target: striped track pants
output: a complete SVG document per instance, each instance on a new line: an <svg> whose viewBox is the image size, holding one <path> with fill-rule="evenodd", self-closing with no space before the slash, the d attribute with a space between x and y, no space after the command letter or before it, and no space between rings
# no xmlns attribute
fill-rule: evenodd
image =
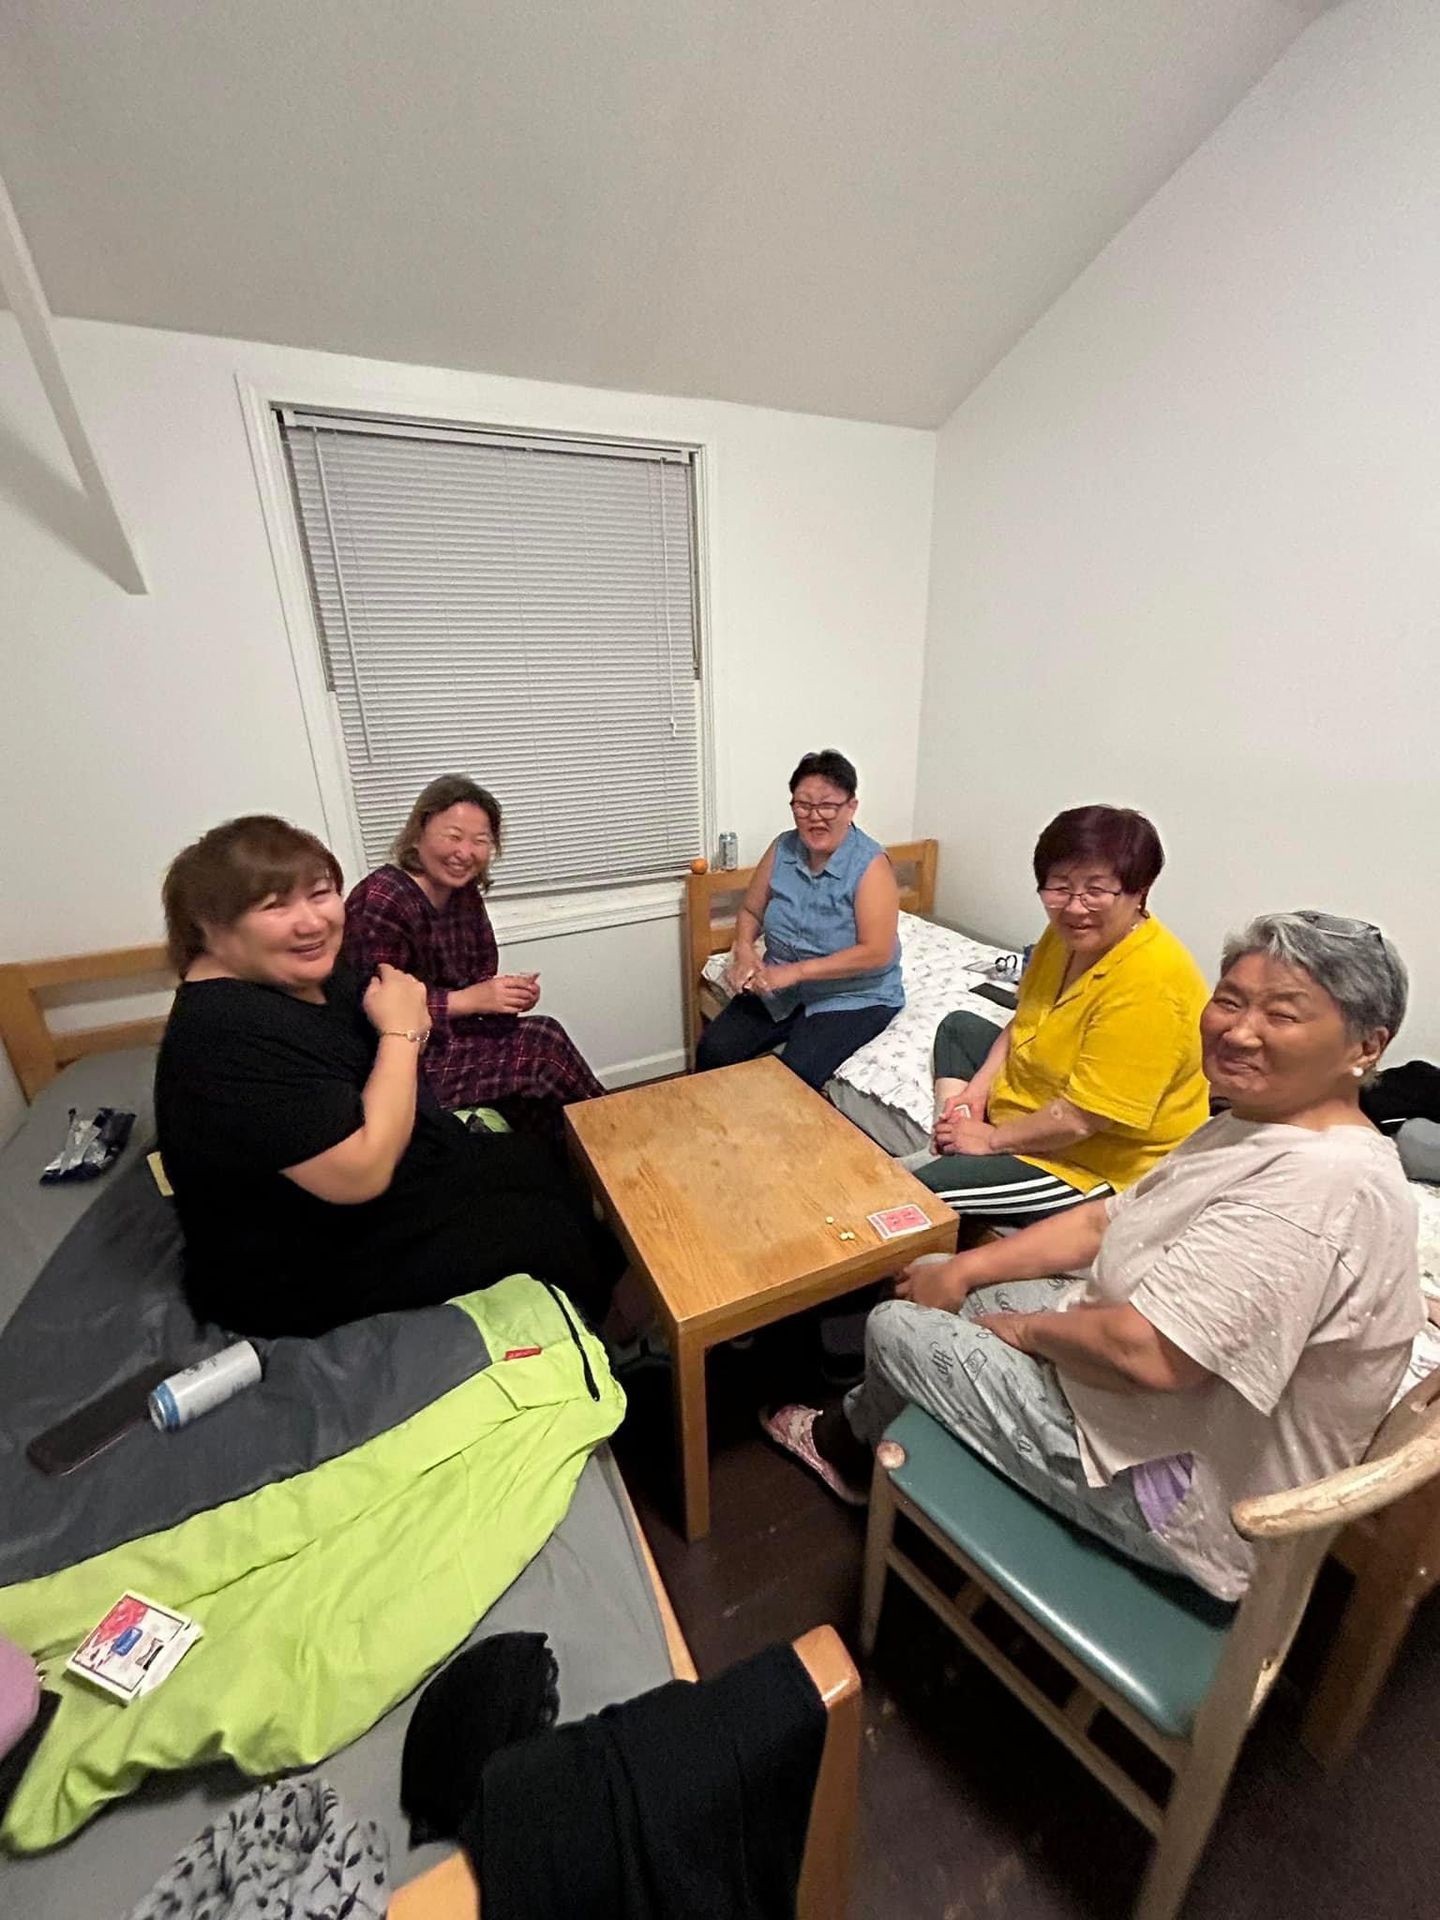
<svg viewBox="0 0 1440 1920"><path fill-rule="evenodd" d="M918 1166L910 1163L918 1178L958 1213L1022 1224L1068 1209L1087 1200L1108 1196L1114 1189L1102 1181L1083 1191L1013 1155L969 1156L951 1154L927 1160Z"/></svg>

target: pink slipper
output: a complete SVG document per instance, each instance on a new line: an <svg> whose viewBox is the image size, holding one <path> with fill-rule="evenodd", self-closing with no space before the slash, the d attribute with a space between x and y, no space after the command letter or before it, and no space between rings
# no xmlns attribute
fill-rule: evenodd
<svg viewBox="0 0 1440 1920"><path fill-rule="evenodd" d="M774 1443L797 1459L821 1480L842 1502L853 1507L864 1507L868 1502L868 1493L850 1485L835 1467L820 1454L814 1443L813 1430L819 1409L789 1403L760 1418L762 1429Z"/></svg>

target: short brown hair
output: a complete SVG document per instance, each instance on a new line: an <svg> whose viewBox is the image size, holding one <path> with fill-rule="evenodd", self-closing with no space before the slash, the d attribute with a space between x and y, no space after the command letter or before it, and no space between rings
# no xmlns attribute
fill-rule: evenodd
<svg viewBox="0 0 1440 1920"><path fill-rule="evenodd" d="M1164 866L1164 853L1156 828L1144 815L1132 809L1096 804L1069 809L1053 818L1039 836L1034 849L1033 866L1037 886L1044 886L1051 871L1060 865L1086 859L1110 865L1125 892L1143 895L1158 877Z"/></svg>
<svg viewBox="0 0 1440 1920"><path fill-rule="evenodd" d="M170 961L180 975L206 951L205 925L228 928L252 907L273 896L286 897L298 887L324 877L340 891L343 875L336 857L317 837L275 816L255 815L236 818L208 831L174 858L164 879L162 894Z"/></svg>
<svg viewBox="0 0 1440 1920"><path fill-rule="evenodd" d="M437 777L426 786L417 799L392 847L391 858L403 871L414 873L420 869L416 849L424 827L430 819L455 805L465 803L479 808L488 816L496 855L501 853L502 814L500 804L490 792L466 776L451 774ZM487 889L490 883L488 875L478 884Z"/></svg>

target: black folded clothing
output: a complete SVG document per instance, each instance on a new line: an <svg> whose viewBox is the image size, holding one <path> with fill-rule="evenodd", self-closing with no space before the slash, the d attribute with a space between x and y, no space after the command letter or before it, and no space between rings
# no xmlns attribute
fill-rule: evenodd
<svg viewBox="0 0 1440 1920"><path fill-rule="evenodd" d="M557 1665L544 1633L515 1632L488 1637L463 1651L427 1684L415 1706L402 1755L401 1807L411 1821L411 1846L431 1840L457 1838L462 1820L478 1793L484 1764L497 1749L553 1726L558 1712Z"/></svg>
<svg viewBox="0 0 1440 1920"><path fill-rule="evenodd" d="M814 1788L825 1737L826 1709L793 1648L779 1645L703 1684L672 1683L578 1723L557 1728L496 1751L485 1764L480 1794L460 1825L460 1837L483 1886L486 1920L717 1920L792 1920Z"/></svg>
<svg viewBox="0 0 1440 1920"><path fill-rule="evenodd" d="M1404 1124L1415 1119L1440 1122L1440 1068L1427 1061L1411 1061L1379 1073L1372 1082L1361 1088L1360 1101L1362 1111L1380 1130L1393 1134Z"/></svg>

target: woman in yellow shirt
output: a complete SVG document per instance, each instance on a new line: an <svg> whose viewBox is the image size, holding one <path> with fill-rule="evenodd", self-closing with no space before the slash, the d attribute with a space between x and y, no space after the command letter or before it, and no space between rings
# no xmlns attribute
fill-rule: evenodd
<svg viewBox="0 0 1440 1920"><path fill-rule="evenodd" d="M937 1158L915 1167L918 1177L958 1212L1019 1225L1130 1186L1208 1117L1208 1099L1200 1058L1199 1017L1209 993L1190 952L1147 911L1148 894L1164 863L1163 848L1151 822L1133 810L1094 805L1063 811L1041 833L1033 854L1037 889L1049 921L1021 981L1015 1016L999 1034L980 1016L958 1011L942 1021L935 1041Z"/></svg>

